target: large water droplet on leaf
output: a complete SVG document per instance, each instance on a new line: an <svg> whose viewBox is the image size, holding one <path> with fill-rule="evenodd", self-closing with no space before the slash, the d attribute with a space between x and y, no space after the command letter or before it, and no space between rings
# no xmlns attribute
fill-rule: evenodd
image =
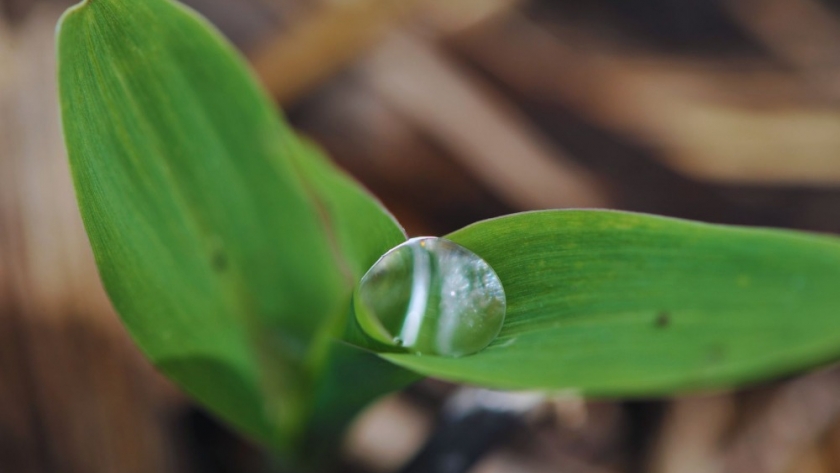
<svg viewBox="0 0 840 473"><path fill-rule="evenodd" d="M367 334L378 341L421 354L449 356L454 357L468 355L482 350L497 336L503 323L506 309L505 293L500 280L492 268L481 258L460 245L441 238L426 237L412 239L390 250L364 275L355 293L354 301L357 320Z"/></svg>

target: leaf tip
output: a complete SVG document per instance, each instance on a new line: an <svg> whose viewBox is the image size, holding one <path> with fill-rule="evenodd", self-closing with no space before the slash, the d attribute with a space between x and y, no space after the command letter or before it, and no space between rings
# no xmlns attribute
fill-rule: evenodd
<svg viewBox="0 0 840 473"><path fill-rule="evenodd" d="M56 30L56 38L60 38L63 25L67 22L70 17L88 5L93 0L82 0L78 3L73 5L66 9L59 19L57 23Z"/></svg>

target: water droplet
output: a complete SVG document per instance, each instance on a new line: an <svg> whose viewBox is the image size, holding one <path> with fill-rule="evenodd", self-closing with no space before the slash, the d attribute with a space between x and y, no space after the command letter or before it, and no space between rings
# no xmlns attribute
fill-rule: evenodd
<svg viewBox="0 0 840 473"><path fill-rule="evenodd" d="M472 354L485 348L498 334L504 320L506 305L505 293L500 280L492 268L481 258L458 244L441 238L424 237L412 239L394 248L381 257L363 277L354 295L356 317L360 325L369 336L385 344L402 347L415 353L456 357Z"/></svg>

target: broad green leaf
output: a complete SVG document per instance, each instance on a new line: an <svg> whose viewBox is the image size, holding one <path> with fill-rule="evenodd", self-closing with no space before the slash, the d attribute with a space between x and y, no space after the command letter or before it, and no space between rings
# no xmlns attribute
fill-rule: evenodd
<svg viewBox="0 0 840 473"><path fill-rule="evenodd" d="M543 211L479 222L447 237L483 257L498 272L507 293L508 312L500 335L490 347L474 355L461 358L384 354L385 358L423 374L456 381L509 389L573 390L595 396L636 396L663 395L693 389L729 387L789 373L840 357L840 239L786 231L718 226L673 219L609 211Z"/></svg>
<svg viewBox="0 0 840 473"><path fill-rule="evenodd" d="M288 449L303 434L314 409L313 394L321 391L332 361L331 344L343 331L352 288L364 270L382 253L405 239L402 230L373 199L320 156L312 146L297 139L281 119L236 52L196 14L169 0L88 0L66 12L58 33L59 77L64 131L80 208L105 287L131 334L149 358L185 389L231 423L272 446ZM371 374L398 384L403 380L375 368Z"/></svg>

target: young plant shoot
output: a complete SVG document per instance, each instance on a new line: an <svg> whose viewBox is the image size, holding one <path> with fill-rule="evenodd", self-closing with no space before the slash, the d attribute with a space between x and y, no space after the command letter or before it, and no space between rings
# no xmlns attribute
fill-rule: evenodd
<svg viewBox="0 0 840 473"><path fill-rule="evenodd" d="M594 210L536 211L480 222L440 238L407 239L402 229L379 203L288 127L239 54L204 19L172 0L87 0L65 13L58 32L59 82L64 132L79 204L103 282L118 313L143 352L165 374L230 425L294 463L315 468L335 446L349 420L370 401L424 376L508 390L573 391L592 396L657 396L701 389L734 387L807 369L840 357L840 239L788 231L720 226L638 214Z"/></svg>

